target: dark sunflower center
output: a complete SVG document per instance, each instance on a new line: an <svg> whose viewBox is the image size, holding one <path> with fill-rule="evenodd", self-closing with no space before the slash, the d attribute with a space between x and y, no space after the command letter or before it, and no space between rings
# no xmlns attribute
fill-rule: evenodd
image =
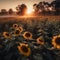
<svg viewBox="0 0 60 60"><path fill-rule="evenodd" d="M14 27L17 27L17 25L14 25Z"/></svg>
<svg viewBox="0 0 60 60"><path fill-rule="evenodd" d="M28 52L28 48L26 46L22 46L21 48L23 52Z"/></svg>
<svg viewBox="0 0 60 60"><path fill-rule="evenodd" d="M7 36L9 36L8 32L6 35Z"/></svg>
<svg viewBox="0 0 60 60"><path fill-rule="evenodd" d="M58 38L57 37L55 41L56 43L56 44L60 45L60 37L59 37Z"/></svg>
<svg viewBox="0 0 60 60"><path fill-rule="evenodd" d="M43 40L39 39L40 42L43 42Z"/></svg>
<svg viewBox="0 0 60 60"><path fill-rule="evenodd" d="M28 33L27 32L25 36L30 37L30 34Z"/></svg>
<svg viewBox="0 0 60 60"><path fill-rule="evenodd" d="M16 30L16 34L19 34L21 32L18 30Z"/></svg>

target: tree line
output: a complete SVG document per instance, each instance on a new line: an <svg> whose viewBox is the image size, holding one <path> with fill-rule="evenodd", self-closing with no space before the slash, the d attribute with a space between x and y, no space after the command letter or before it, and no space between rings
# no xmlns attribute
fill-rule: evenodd
<svg viewBox="0 0 60 60"><path fill-rule="evenodd" d="M36 3L34 4L33 5L34 12L31 13L34 15L60 15L60 2L54 1L51 2L51 3L43 1L41 3L40 1L37 5ZM22 5L18 5L16 8L16 12L15 13L11 7L8 11L5 9L1 9L0 14L1 15L11 15L15 14L20 15L22 16L26 14L27 10L27 6L24 4L20 4Z"/></svg>

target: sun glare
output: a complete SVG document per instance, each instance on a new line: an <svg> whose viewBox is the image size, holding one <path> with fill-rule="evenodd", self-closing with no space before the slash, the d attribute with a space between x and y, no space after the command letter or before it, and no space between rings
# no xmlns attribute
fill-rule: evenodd
<svg viewBox="0 0 60 60"><path fill-rule="evenodd" d="M27 11L27 14L32 14L33 10L34 12L33 8L30 8L30 6Z"/></svg>

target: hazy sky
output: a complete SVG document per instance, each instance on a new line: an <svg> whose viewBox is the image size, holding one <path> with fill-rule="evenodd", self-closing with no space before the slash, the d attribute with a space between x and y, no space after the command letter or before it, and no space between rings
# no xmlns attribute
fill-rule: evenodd
<svg viewBox="0 0 60 60"><path fill-rule="evenodd" d="M27 6L32 8L32 5L35 3L37 3L41 1L46 1L50 2L54 0L0 0L0 10L3 9L7 9L8 11L9 8L13 8L11 9L15 10L15 7L18 5L23 3L27 5Z"/></svg>

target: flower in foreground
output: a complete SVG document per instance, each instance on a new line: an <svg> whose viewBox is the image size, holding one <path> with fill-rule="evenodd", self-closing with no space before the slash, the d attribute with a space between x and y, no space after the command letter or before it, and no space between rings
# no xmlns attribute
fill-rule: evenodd
<svg viewBox="0 0 60 60"><path fill-rule="evenodd" d="M43 46L44 43L43 39L39 37L39 38L36 39L38 44L42 44Z"/></svg>
<svg viewBox="0 0 60 60"><path fill-rule="evenodd" d="M25 56L30 56L31 52L31 50L28 45L29 44L19 43L21 44L17 47L20 53Z"/></svg>
<svg viewBox="0 0 60 60"><path fill-rule="evenodd" d="M20 32L21 33L19 29L16 29L14 32L15 37L16 36L20 36Z"/></svg>
<svg viewBox="0 0 60 60"><path fill-rule="evenodd" d="M23 32L23 28L21 27L16 28L20 30L20 32Z"/></svg>
<svg viewBox="0 0 60 60"><path fill-rule="evenodd" d="M13 28L15 29L18 28L18 24L13 24Z"/></svg>
<svg viewBox="0 0 60 60"><path fill-rule="evenodd" d="M52 40L52 43L55 48L60 49L60 35L56 36L54 36Z"/></svg>
<svg viewBox="0 0 60 60"><path fill-rule="evenodd" d="M6 38L11 38L11 34L10 36L9 32L3 32L3 36Z"/></svg>
<svg viewBox="0 0 60 60"><path fill-rule="evenodd" d="M23 37L26 39L32 39L32 33L28 32L24 32Z"/></svg>

